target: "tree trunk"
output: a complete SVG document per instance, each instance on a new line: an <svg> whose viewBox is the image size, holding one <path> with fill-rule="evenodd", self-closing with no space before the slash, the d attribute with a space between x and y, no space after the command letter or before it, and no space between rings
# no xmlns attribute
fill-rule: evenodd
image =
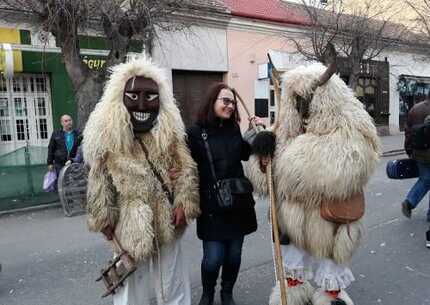
<svg viewBox="0 0 430 305"><path fill-rule="evenodd" d="M362 51L360 47L360 40L357 36L352 42L352 47L350 56L348 57L348 61L351 68L350 76L349 77L348 86L355 92L358 83L358 79L360 74L360 67L362 59Z"/></svg>
<svg viewBox="0 0 430 305"><path fill-rule="evenodd" d="M82 131L84 128L90 114L93 110L95 106L99 101L101 97L103 92L104 82L104 78L97 77L95 73L91 73L80 86L79 90L75 91L75 99L77 107L78 121L78 128Z"/></svg>
<svg viewBox="0 0 430 305"><path fill-rule="evenodd" d="M355 63L352 65L352 69L350 73L348 84L348 85L355 93L355 90L358 84L358 82L360 71L360 63Z"/></svg>

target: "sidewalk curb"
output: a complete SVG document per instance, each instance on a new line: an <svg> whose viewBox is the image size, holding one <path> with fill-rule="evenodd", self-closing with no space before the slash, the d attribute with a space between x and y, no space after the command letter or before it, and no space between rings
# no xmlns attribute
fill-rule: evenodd
<svg viewBox="0 0 430 305"><path fill-rule="evenodd" d="M4 211L0 211L0 217L12 214L20 214L28 212L32 212L42 210L51 209L61 207L61 203L59 202L55 202L53 203L45 204L34 206L23 208L13 209Z"/></svg>

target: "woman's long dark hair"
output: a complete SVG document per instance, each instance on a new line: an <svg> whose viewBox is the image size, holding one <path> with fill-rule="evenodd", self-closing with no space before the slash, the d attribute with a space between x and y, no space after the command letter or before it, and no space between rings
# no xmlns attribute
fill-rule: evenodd
<svg viewBox="0 0 430 305"><path fill-rule="evenodd" d="M233 94L236 105L235 109L231 117L226 121L231 121L236 123L240 122L240 118L237 105L237 101L236 92L226 84L222 82L216 82L209 87L208 93L206 98L200 107L197 114L196 123L202 125L207 126L216 124L217 120L216 115L214 111L214 105L217 100L219 93L222 89L230 90Z"/></svg>

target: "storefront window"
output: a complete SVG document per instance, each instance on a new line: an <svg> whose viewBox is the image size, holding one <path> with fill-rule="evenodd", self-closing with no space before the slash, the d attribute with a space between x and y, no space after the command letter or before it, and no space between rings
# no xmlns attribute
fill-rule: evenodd
<svg viewBox="0 0 430 305"><path fill-rule="evenodd" d="M424 100L428 95L430 90L430 78L421 77L405 76L401 76L397 85L397 89L399 92L399 125L401 130L404 130L406 122L408 112L415 104L420 102Z"/></svg>

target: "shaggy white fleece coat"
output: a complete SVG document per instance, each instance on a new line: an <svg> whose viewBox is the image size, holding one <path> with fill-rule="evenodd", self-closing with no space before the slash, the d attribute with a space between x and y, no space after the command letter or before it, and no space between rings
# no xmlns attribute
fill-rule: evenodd
<svg viewBox="0 0 430 305"><path fill-rule="evenodd" d="M141 57L112 68L112 74L106 84L103 96L90 116L85 129L83 146L84 158L91 167L88 180L88 226L91 231L100 231L108 225L114 226L117 237L125 250L129 252L138 262L153 254L156 240L159 246L172 241L182 233L183 229L175 229L172 223L173 208L183 207L188 223L200 214L199 204L197 168L185 142L185 130L181 117L164 72L148 59ZM127 80L135 76L144 76L152 79L158 84L160 99L160 111L157 122L152 131L138 135L149 151L149 158L156 167L174 195L174 206L170 204L158 181L150 168L147 160L133 132L129 113L123 103L123 93ZM180 175L175 181L171 181L167 171L172 168L180 169Z"/></svg>
<svg viewBox="0 0 430 305"><path fill-rule="evenodd" d="M337 75L333 75L326 84L317 88L310 106L310 116L307 122L306 132L303 132L301 118L296 108L296 96L309 94L313 85L326 68L318 63L307 67L299 67L284 74L282 88L283 92L276 124L276 151L273 159L274 179L277 198L278 220L282 231L287 234L294 245L305 250L317 258L330 258L340 265L348 262L356 248L362 235L362 227L359 221L348 226L342 225L336 231L336 225L325 220L320 215L320 207L323 199L345 199L363 190L378 161L379 141L372 119L364 108L361 102L354 97L353 93ZM247 162L246 173L260 193L266 193L266 178L259 170L257 157L252 157L251 162Z"/></svg>

